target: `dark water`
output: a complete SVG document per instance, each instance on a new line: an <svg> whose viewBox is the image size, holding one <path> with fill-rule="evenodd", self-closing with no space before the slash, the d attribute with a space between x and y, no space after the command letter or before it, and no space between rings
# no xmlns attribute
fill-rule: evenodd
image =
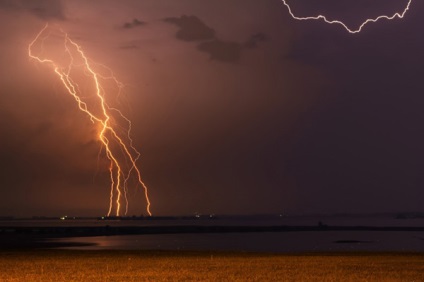
<svg viewBox="0 0 424 282"><path fill-rule="evenodd" d="M211 251L235 251L281 253L316 252L424 252L424 232L416 231L304 231L300 232L268 232L234 233L194 234L123 235L115 236L81 237L53 239L60 242L75 243L89 243L89 245L77 247L67 247L73 249L108 250L188 250ZM83 221L52 221L48 222L42 221L31 223L40 226L175 226L276 226L282 225L293 226L316 226L320 223L332 226L374 226L419 227L424 226L424 219L397 219L387 216L379 217L330 217L258 218L238 218L206 219L120 221L87 220ZM15 222L15 224L24 226L26 222Z"/></svg>
<svg viewBox="0 0 424 282"><path fill-rule="evenodd" d="M81 237L50 239L54 241L73 243L73 247L66 247L73 249L101 250L105 249L116 250L188 250L211 251L235 251L281 253L316 252L424 252L424 232L416 231L323 231L279 232L222 233L132 235ZM320 217L303 217L234 218L154 220L47 220L14 220L0 221L0 226L9 226L56 227L61 226L82 227L123 226L316 226L321 223L330 226L418 227L424 226L424 218L410 219L397 219L393 216L365 217ZM89 243L82 246L77 246L81 243Z"/></svg>
<svg viewBox="0 0 424 282"><path fill-rule="evenodd" d="M111 250L185 250L214 251L235 251L281 253L314 252L347 252L352 251L361 252L424 252L424 232L362 231L312 231L308 232L273 232L251 233L205 234L169 234L147 235L106 236L92 237L81 237L61 239L56 239L62 242L85 243L91 243L95 245L83 247L74 247L70 249Z"/></svg>

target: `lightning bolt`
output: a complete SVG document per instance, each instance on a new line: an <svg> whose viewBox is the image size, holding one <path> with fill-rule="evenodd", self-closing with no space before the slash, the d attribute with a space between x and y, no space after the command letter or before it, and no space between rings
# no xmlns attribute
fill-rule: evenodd
<svg viewBox="0 0 424 282"><path fill-rule="evenodd" d="M386 15L382 15L375 18L371 18L364 21L357 29L353 29L349 28L346 24L341 21L337 20L329 20L326 16L322 15L307 17L299 17L294 14L290 6L287 2L286 0L282 0L283 4L287 7L289 13L293 19L302 21L305 20L322 20L327 23L329 24L333 24L340 25L347 31L352 34L360 33L365 26L370 23L374 23L378 21L383 19L388 20L392 20L396 18L402 19L405 15L409 9L412 2L412 0L408 0L408 2L406 6L402 12L401 13L397 12L391 16Z"/></svg>
<svg viewBox="0 0 424 282"><path fill-rule="evenodd" d="M140 154L134 146L130 135L132 122L123 115L119 109L109 106L106 95L106 88L112 83L118 90L119 95L124 85L118 81L111 70L103 65L93 63L85 54L81 46L71 39L68 34L59 28L53 28L46 24L29 45L28 50L29 58L41 64L49 66L59 78L67 93L73 97L78 106L79 110L86 114L98 130L98 139L104 149L106 156L109 161L110 185L110 199L107 217L114 212L116 216L121 216L123 201L125 205L125 216L128 211L128 204L127 193L129 180L133 176L144 191L147 212L151 217L150 204L147 185L142 181L140 170L137 165ZM51 37L59 38L63 45L59 50L63 54L56 60L53 52L47 52L44 47L45 42ZM96 73L94 65L98 66L102 69L106 70L107 74L103 76L98 70ZM91 82L91 87L87 87L87 84L82 78Z"/></svg>

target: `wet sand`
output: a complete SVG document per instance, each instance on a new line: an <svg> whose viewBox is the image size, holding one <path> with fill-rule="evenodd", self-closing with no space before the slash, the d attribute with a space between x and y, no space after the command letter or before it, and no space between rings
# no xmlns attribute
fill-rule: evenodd
<svg viewBox="0 0 424 282"><path fill-rule="evenodd" d="M83 251L61 250L13 250L11 251L0 251L0 281L113 281L269 281L422 281L424 270L424 255L409 253L386 253L332 254L324 253L320 254L276 255L255 253L229 252L145 251Z"/></svg>

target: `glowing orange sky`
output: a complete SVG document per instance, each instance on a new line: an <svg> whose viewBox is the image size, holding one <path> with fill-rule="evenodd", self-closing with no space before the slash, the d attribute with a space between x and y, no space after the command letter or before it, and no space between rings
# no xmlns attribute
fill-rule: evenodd
<svg viewBox="0 0 424 282"><path fill-rule="evenodd" d="M108 66L125 86L122 96L115 101L133 122L133 139L141 154L140 164L144 179L151 189L155 214L232 213L257 213L312 210L327 211L420 208L420 165L420 122L421 84L418 74L423 61L422 53L423 41L421 34L423 3L417 1L405 20L369 26L360 36L352 37L343 30L319 23L293 21L280 1L235 0L231 1L163 0L130 1L43 1L0 2L0 86L0 131L2 138L0 149L3 185L0 200L0 214L29 215L57 214L102 215L109 205L109 178L102 159L98 164L99 146L91 122L77 110L72 100L63 94L63 87L55 76L27 58L27 45L47 21L66 30L77 43L81 44L89 57ZM379 12L390 13L397 7L395 1L376 1L364 12L359 1L336 5L327 0L320 6L314 0L295 3L295 9L307 15L326 12L333 18L339 16L355 26L361 19ZM130 190L130 214L145 214L143 192ZM403 185L399 179L413 179L404 186L408 193L404 194L397 188ZM383 191L387 196L378 206Z"/></svg>

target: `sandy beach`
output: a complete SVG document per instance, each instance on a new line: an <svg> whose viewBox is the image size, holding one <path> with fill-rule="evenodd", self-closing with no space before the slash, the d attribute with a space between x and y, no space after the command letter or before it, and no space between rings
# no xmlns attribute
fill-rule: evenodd
<svg viewBox="0 0 424 282"><path fill-rule="evenodd" d="M246 253L211 252L184 252L136 251L78 251L64 250L20 251L0 251L0 281L6 281L139 281L422 281L424 270L424 255L411 253L355 254L320 254L278 255Z"/></svg>

